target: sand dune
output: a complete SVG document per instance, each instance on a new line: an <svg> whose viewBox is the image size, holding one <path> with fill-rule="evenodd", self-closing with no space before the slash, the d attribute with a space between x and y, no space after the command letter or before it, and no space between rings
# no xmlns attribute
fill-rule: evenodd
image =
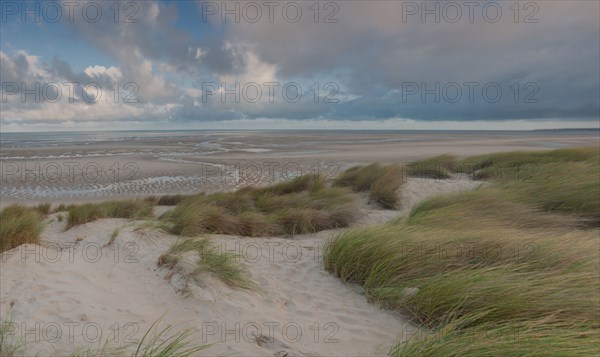
<svg viewBox="0 0 600 357"><path fill-rule="evenodd" d="M24 245L2 254L0 307L3 320L11 316L17 324L18 331L29 343L26 347L27 354L53 355L71 353L76 346L98 345L108 339L117 345L138 340L152 323L160 318L162 324L173 324L178 329L195 328L195 343L215 343L201 354L212 355L293 356L298 355L356 356L385 355L391 346L415 332L417 328L396 312L386 311L367 301L360 288L343 283L323 269L321 259L323 247L336 231L328 231L292 237L252 238L217 235L212 237L213 242L223 250L238 254L241 263L259 287L258 291L245 291L231 288L207 273L199 283L184 283L181 274L157 266L157 259L179 238L154 229L137 229L140 223L119 219L104 219L78 226L64 232L65 221L59 222L55 213L49 216L43 238L46 247ZM444 181L412 178L404 186L401 193L404 204L400 211L383 211L364 205L364 218L359 224L379 223L407 213L414 204L433 194L475 188L479 183L460 179ZM109 245L112 232L119 227L123 227L117 238Z"/></svg>

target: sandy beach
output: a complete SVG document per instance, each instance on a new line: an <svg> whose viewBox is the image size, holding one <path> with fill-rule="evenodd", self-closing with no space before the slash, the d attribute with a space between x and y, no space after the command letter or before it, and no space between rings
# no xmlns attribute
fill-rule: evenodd
<svg viewBox="0 0 600 357"><path fill-rule="evenodd" d="M252 289L235 288L210 271L197 271L197 255L184 253L173 266L165 265L165 254L187 238L159 225L175 206L156 205L151 216L144 219L102 218L70 225L73 212L52 210L45 215L38 244L24 244L0 253L0 309L3 321L12 321L8 336L25 342L20 355L105 355L97 351L111 345L136 345L153 326L171 326L176 332L191 329L188 336L194 343L208 347L192 355L207 356L383 356L412 337L432 334L427 327L399 309L388 309L371 299L360 284L345 283L325 268L323 259L330 244L344 229L318 230L314 233L278 234L268 237L215 234L205 234L220 254L232 255L253 285ZM598 146L598 137L588 134L532 134L444 135L433 133L338 133L328 136L316 133L282 133L234 132L206 134L202 139L194 135L179 135L175 138L142 137L116 142L98 140L67 145L23 146L6 142L2 152L3 175L2 205L50 203L53 210L60 203L84 203L129 198L204 192L230 192L243 186L266 186L278 182L288 182L307 173L320 173L328 183L352 166L378 162L405 165L410 161L448 153L459 158L479 154L520 150L537 151L551 147ZM470 192L489 184L466 173L454 173L446 178L402 176L397 209L386 209L372 201L366 193L359 193L352 228L379 228L408 217L412 209L429 198L450 193ZM69 178L66 170L52 178L46 171L74 166ZM91 183L92 171L79 170L87 166L101 169ZM416 294L420 288L406 287L401 294ZM20 166L30 170L24 174L16 171Z"/></svg>
<svg viewBox="0 0 600 357"><path fill-rule="evenodd" d="M121 219L103 219L65 230L65 221L59 222L56 217L65 212L52 214L47 217L41 245L23 245L1 254L1 281L0 310L18 322L15 334L28 336L27 354L56 355L72 353L73 346L101 346L106 339L117 343L137 342L156 319L181 329L196 328L195 342L213 345L199 355L266 356L365 356L386 355L392 346L416 333L423 333L419 327L397 312L387 311L367 301L360 287L343 283L322 269L322 251L337 230L287 237L253 238L213 234L212 239L222 251L234 253L259 287L258 291L246 292L233 289L209 274L203 275L201 284L185 284L181 275L157 266L158 257L181 238L157 230L142 228L144 222ZM470 190L483 183L470 180L440 180L412 178L403 187L401 194L403 204L400 210L381 210L362 201L360 226L377 225L405 215L421 200L437 194ZM120 235L109 245L111 233L121 226ZM158 215L172 208L157 206L155 210ZM193 270L194 262L188 261L188 266Z"/></svg>
<svg viewBox="0 0 600 357"><path fill-rule="evenodd" d="M353 165L377 162L407 164L414 160L448 153L461 157L486 153L521 150L540 150L567 147L597 146L600 142L596 132L564 132L559 131L521 132L415 132L325 132L321 131L293 132L232 132L123 132L114 137L104 135L68 136L49 142L45 140L15 141L4 139L0 161L2 184L0 191L2 207L13 203L34 204L43 202L64 203L108 200L114 198L134 198L153 195L224 191L250 185L263 185L289 179L308 173L318 173L331 178Z"/></svg>
<svg viewBox="0 0 600 357"><path fill-rule="evenodd" d="M600 355L600 1L275 1L179 0L47 1L0 0L0 357L373 357L579 357Z"/></svg>

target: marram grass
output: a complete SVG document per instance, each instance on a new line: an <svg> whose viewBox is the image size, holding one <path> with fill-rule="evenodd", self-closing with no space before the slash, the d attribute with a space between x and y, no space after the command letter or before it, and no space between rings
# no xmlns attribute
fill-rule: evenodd
<svg viewBox="0 0 600 357"><path fill-rule="evenodd" d="M404 175L403 166L394 164L386 165L376 163L365 166L359 166L353 167L344 172L335 180L334 185L340 187L348 187L357 192L370 192L370 201L378 204L382 207L388 209L397 209L399 204L398 190L404 182Z"/></svg>
<svg viewBox="0 0 600 357"><path fill-rule="evenodd" d="M123 200L121 201L110 201L99 203L93 203L73 206L69 207L68 213L67 224L66 228L68 229L74 226L87 223L98 219L107 218L117 218L140 219L148 218L152 216L153 206L151 202L143 200Z"/></svg>
<svg viewBox="0 0 600 357"><path fill-rule="evenodd" d="M457 157L446 154L431 158L412 162L407 167L408 174L413 176L437 179L445 179L450 178L452 173L457 172L458 168Z"/></svg>
<svg viewBox="0 0 600 357"><path fill-rule="evenodd" d="M171 232L183 236L194 236L206 233L213 233L246 236L271 236L291 234L311 233L323 230L347 227L359 217L355 197L346 189L328 187L320 176L306 175L290 181L263 188L246 187L234 192L224 192L197 195L180 202L174 209L163 216L163 221L171 224Z"/></svg>
<svg viewBox="0 0 600 357"><path fill-rule="evenodd" d="M5 208L0 211L0 252L12 249L22 244L30 243L35 244L39 243L41 231L43 227L41 214L36 209L18 205L13 205Z"/></svg>
<svg viewBox="0 0 600 357"><path fill-rule="evenodd" d="M425 327L427 332L395 347L391 354L399 356L539 356L586 356L599 354L600 341L600 233L597 223L600 154L590 149L569 149L543 153L509 153L488 156L482 167L492 167L495 162L536 164L536 171L525 179L495 180L492 184L478 190L432 198L417 206L408 218L377 227L357 228L344 231L333 240L325 254L325 267L345 281L361 284L370 299L390 308L402 311L417 324ZM508 164L502 173L508 178L515 166Z"/></svg>
<svg viewBox="0 0 600 357"><path fill-rule="evenodd" d="M235 255L221 251L206 238L189 238L172 246L168 252L160 256L158 262L158 266L164 266L171 269L180 269L179 263L185 253L193 253L196 260L197 267L192 271L187 273L186 278L199 279L201 273L206 272L213 274L225 283L231 286L246 289L251 289L256 286L251 280L246 271L237 263Z"/></svg>

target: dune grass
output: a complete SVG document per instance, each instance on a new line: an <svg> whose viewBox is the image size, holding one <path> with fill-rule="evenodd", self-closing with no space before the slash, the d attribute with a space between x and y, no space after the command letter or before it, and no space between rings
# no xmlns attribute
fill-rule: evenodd
<svg viewBox="0 0 600 357"><path fill-rule="evenodd" d="M502 154L513 162L528 162L537 157L537 170L526 180L501 180L476 191L432 198L417 206L407 219L376 227L352 229L339 234L328 248L325 255L325 267L343 280L363 285L366 295L386 307L403 311L415 321L431 330L430 335L412 339L409 343L396 346L394 355L428 356L445 355L584 356L597 354L600 343L600 296L598 292L600 271L600 246L597 213L600 205L598 168L600 155L590 156L588 149L569 149L556 152L527 154L521 159L518 153ZM515 337L508 332L516 329L522 332Z"/></svg>
<svg viewBox="0 0 600 357"><path fill-rule="evenodd" d="M49 203L43 203L34 207L34 209L40 213L41 215L46 216L51 212L51 204Z"/></svg>
<svg viewBox="0 0 600 357"><path fill-rule="evenodd" d="M98 347L88 346L84 348L77 348L69 355L72 357L120 357L124 356L137 357L164 357L179 356L188 357L200 351L210 347L210 345L199 345L194 343L192 335L195 329L186 329L176 332L173 325L167 325L160 327L160 320L156 320L145 333L138 343L133 343L116 346L110 344L108 339ZM0 322L0 356L5 357L22 356L27 343L20 335L14 332L15 326L12 319Z"/></svg>
<svg viewBox="0 0 600 357"><path fill-rule="evenodd" d="M68 211L73 208L77 206L76 204L63 204L61 203L52 210L53 213L59 212L63 212Z"/></svg>
<svg viewBox="0 0 600 357"><path fill-rule="evenodd" d="M584 219L591 225L600 226L600 168L598 164L598 157L584 161L561 163L550 163L537 165L535 172L527 173L531 176L523 180L510 180L503 183L503 188L514 194L517 200L530 204L544 211L563 213L575 215Z"/></svg>
<svg viewBox="0 0 600 357"><path fill-rule="evenodd" d="M18 205L13 205L5 208L0 211L0 252L12 249L20 245L29 243L38 244L40 239L40 235L43 228L42 217L36 209Z"/></svg>
<svg viewBox="0 0 600 357"><path fill-rule="evenodd" d="M541 165L553 163L569 163L582 162L599 157L599 148L569 148L553 150L535 151L518 151L486 154L459 159L455 155L445 154L422 160L411 162L407 167L408 175L413 176L444 179L450 178L452 174L461 173L469 174L473 179L502 181L513 180L524 180L535 175Z"/></svg>
<svg viewBox="0 0 600 357"><path fill-rule="evenodd" d="M228 253L220 252L218 248L210 243L209 239L203 238L191 238L183 241L172 246L167 253L160 256L158 262L158 266L164 266L171 269L179 269L180 259L187 253L195 254L197 266L194 270L187 275L186 278L199 279L202 272L208 272L213 274L230 286L246 289L251 289L255 287L246 272L237 264L235 255Z"/></svg>
<svg viewBox="0 0 600 357"><path fill-rule="evenodd" d="M192 196L193 195L174 194L176 195L163 195L158 197L154 196L150 196L143 199L146 201L152 202L154 205L165 206L174 206L186 199Z"/></svg>
<svg viewBox="0 0 600 357"><path fill-rule="evenodd" d="M494 167L504 167L509 169L519 165L526 165L530 164L541 165L551 163L558 163L581 162L596 158L597 160L600 148L566 148L565 149L534 151L517 151L487 154L469 157L462 160L457 164L457 171L470 169L475 170L479 170Z"/></svg>
<svg viewBox="0 0 600 357"><path fill-rule="evenodd" d="M26 341L22 339L23 338L15 333L16 326L12 317L6 320L0 320L0 357L10 357L23 355L23 351L26 346Z"/></svg>
<svg viewBox="0 0 600 357"><path fill-rule="evenodd" d="M461 165L465 167L472 167L476 175L481 178L490 178L516 200L529 204L543 211L565 213L575 215L585 220L591 225L600 225L600 148L570 148L549 151L531 152L513 152L485 155L464 159Z"/></svg>
<svg viewBox="0 0 600 357"><path fill-rule="evenodd" d="M98 203L72 206L68 211L67 225L66 230L74 226L87 223L98 219L107 218L117 218L140 219L151 217L153 212L153 203L141 200L124 200L122 201L113 201Z"/></svg>
<svg viewBox="0 0 600 357"><path fill-rule="evenodd" d="M158 321L156 321L148 330L138 344L135 352L130 356L135 357L165 357L176 356L187 357L209 347L209 345L195 345L192 340L193 329L186 329L177 333L173 332L174 328L171 324L159 329Z"/></svg>
<svg viewBox="0 0 600 357"><path fill-rule="evenodd" d="M263 188L248 187L232 192L224 192L193 196L181 202L172 211L168 212L161 218L172 225L171 232L178 235L191 236L207 233L213 233L246 236L272 236L289 234L310 233L328 229L346 227L356 220L358 212L353 195L345 189L328 187L321 176L307 175L290 181Z"/></svg>
<svg viewBox="0 0 600 357"><path fill-rule="evenodd" d="M401 165L383 165L376 163L365 166L359 166L353 167L344 172L335 180L334 185L340 187L348 187L357 192L363 192L370 191L369 202L374 202L387 209L397 209L399 203L398 190L404 182L404 173Z"/></svg>
<svg viewBox="0 0 600 357"><path fill-rule="evenodd" d="M408 175L427 178L440 179L446 179L451 177L451 173L457 172L458 168L458 161L456 157L448 154L438 156L424 160L414 161L407 166Z"/></svg>
<svg viewBox="0 0 600 357"><path fill-rule="evenodd" d="M179 332L174 332L174 326L170 325L159 327L160 320L156 320L153 324L146 332L137 344L127 344L119 346L114 346L110 345L108 339L105 343L98 347L92 347L80 348L71 353L70 357L120 357L124 356L137 357L164 357L177 356L188 357L193 355L200 351L210 347L210 345L199 345L195 344L192 337L194 329L185 329Z"/></svg>
<svg viewBox="0 0 600 357"><path fill-rule="evenodd" d="M550 356L554 357L571 356L593 356L598 355L598 348L589 343L597 332L589 328L576 326L570 327L548 325L540 321L499 324L485 324L472 328L464 328L458 320L446 325L435 334L427 336L417 336L407 344L394 346L390 354L394 356L426 356L430 357L445 356ZM589 341L580 345L579 340Z"/></svg>
<svg viewBox="0 0 600 357"><path fill-rule="evenodd" d="M118 227L114 229L109 240L106 244L106 246L108 246L112 245L115 241L116 239L119 235L122 229L122 227Z"/></svg>
<svg viewBox="0 0 600 357"><path fill-rule="evenodd" d="M450 155L444 155L418 162L425 164L429 163L444 168L450 172L456 172L469 173L473 179L483 179L492 181L504 189L504 193L510 195L513 199L529 204L540 210L573 214L586 220L591 225L600 225L600 167L597 163L600 159L600 148L568 148L548 151L512 152L489 154L471 157L458 161Z"/></svg>

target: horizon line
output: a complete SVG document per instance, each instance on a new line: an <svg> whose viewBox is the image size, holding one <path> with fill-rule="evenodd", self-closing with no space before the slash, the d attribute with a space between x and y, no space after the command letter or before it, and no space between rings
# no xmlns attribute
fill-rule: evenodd
<svg viewBox="0 0 600 357"><path fill-rule="evenodd" d="M367 131L378 132L463 132L467 131L478 132L528 132L551 131L600 131L600 127L587 127L583 128L571 127L553 128L529 129L342 129L330 128L308 129L295 128L281 129L191 129L134 129L112 130L100 129L96 130L92 129L86 130L56 130L34 131L2 131L0 128L0 134L40 133L49 133L106 132L167 132L196 131L272 131L276 132L295 131L332 131L355 132L363 132Z"/></svg>

